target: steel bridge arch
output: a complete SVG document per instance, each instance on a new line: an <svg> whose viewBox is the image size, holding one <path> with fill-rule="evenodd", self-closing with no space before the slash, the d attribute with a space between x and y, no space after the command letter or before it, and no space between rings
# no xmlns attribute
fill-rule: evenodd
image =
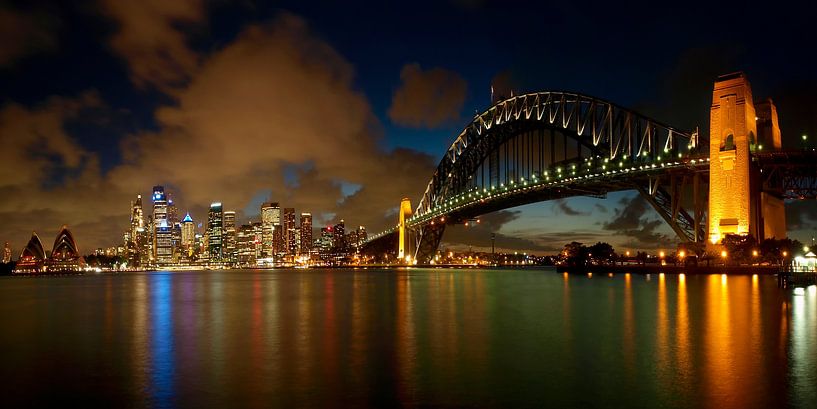
<svg viewBox="0 0 817 409"><path fill-rule="evenodd" d="M494 137L499 129L520 125L566 132L579 144L589 147L593 155L604 155L607 159L654 157L669 153L687 155L696 153L700 145L697 134L679 130L617 105L603 99L576 93L560 91L544 91L516 96L499 101L473 119L462 131L448 149L434 173L414 214L424 215L451 195L458 193L469 173L485 159L485 155L498 141Z"/></svg>

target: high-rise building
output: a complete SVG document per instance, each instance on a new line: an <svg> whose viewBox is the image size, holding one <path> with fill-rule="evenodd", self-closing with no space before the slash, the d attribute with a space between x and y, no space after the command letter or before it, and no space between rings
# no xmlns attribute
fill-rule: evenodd
<svg viewBox="0 0 817 409"><path fill-rule="evenodd" d="M237 262L239 266L248 266L254 263L255 258L254 239L254 235L251 224L245 224L237 227L236 243Z"/></svg>
<svg viewBox="0 0 817 409"><path fill-rule="evenodd" d="M188 257L192 256L194 250L195 238L196 231L195 228L195 224L188 212L181 222L181 246L184 251L185 255Z"/></svg>
<svg viewBox="0 0 817 409"><path fill-rule="evenodd" d="M5 265L5 263L9 263L11 260L12 254L10 244L7 242L5 242L3 252L2 261Z"/></svg>
<svg viewBox="0 0 817 409"><path fill-rule="evenodd" d="M335 236L332 225L327 227L321 228L319 240L318 238L316 245L318 249L319 253L323 259L327 259L330 255L335 241Z"/></svg>
<svg viewBox="0 0 817 409"><path fill-rule="evenodd" d="M265 257L272 257L275 253L275 226L281 224L281 210L279 204L275 202L269 202L262 204L261 209L262 242L261 250Z"/></svg>
<svg viewBox="0 0 817 409"><path fill-rule="evenodd" d="M255 251L256 259L266 257L266 254L263 249L262 245L263 231L262 222L251 222L252 230L254 234L255 238Z"/></svg>
<svg viewBox="0 0 817 409"><path fill-rule="evenodd" d="M224 260L231 263L235 263L237 260L236 244L237 239L236 222L235 224L236 216L236 211L225 211L223 214L223 222L224 256Z"/></svg>
<svg viewBox="0 0 817 409"><path fill-rule="evenodd" d="M172 262L172 226L168 218L168 207L166 195L163 186L154 186L153 191L153 250L154 261L158 264L166 264Z"/></svg>
<svg viewBox="0 0 817 409"><path fill-rule="evenodd" d="M220 262L224 259L223 248L223 208L221 202L215 202L210 205L208 216L207 232L208 246L208 250L209 260L212 262Z"/></svg>
<svg viewBox="0 0 817 409"><path fill-rule="evenodd" d="M283 231L284 253L291 256L297 254L296 229L295 212L295 208L283 208Z"/></svg>
<svg viewBox="0 0 817 409"><path fill-rule="evenodd" d="M345 252L347 245L345 233L345 224L344 220L340 220L340 222L335 225L333 229L334 231L334 241L333 246L340 252Z"/></svg>
<svg viewBox="0 0 817 409"><path fill-rule="evenodd" d="M140 254L144 251L145 243L144 244L145 237L144 232L145 224L142 203L142 196L138 194L136 200L131 202L131 208L130 225L129 230L126 236L127 259L130 266L135 267L141 265L142 257Z"/></svg>
<svg viewBox="0 0 817 409"><path fill-rule="evenodd" d="M169 192L167 195L168 217L169 224L174 225L179 221L178 214L178 210L173 201L172 196Z"/></svg>
<svg viewBox="0 0 817 409"><path fill-rule="evenodd" d="M356 245L356 247L360 247L367 238L367 232L365 226L359 226L357 232L357 237L358 241Z"/></svg>
<svg viewBox="0 0 817 409"><path fill-rule="evenodd" d="M312 217L311 213L305 212L300 213L300 255L309 255L312 249L313 244L312 241Z"/></svg>

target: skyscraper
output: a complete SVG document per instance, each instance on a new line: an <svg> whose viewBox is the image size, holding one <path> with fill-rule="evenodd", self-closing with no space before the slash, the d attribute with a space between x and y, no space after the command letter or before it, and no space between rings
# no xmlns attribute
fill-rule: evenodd
<svg viewBox="0 0 817 409"><path fill-rule="evenodd" d="M256 238L254 229L252 224L244 224L239 227L237 231L236 244L237 262L239 266L253 266L256 262L256 248L262 244L260 242L256 243Z"/></svg>
<svg viewBox="0 0 817 409"><path fill-rule="evenodd" d="M188 257L192 256L194 246L195 242L195 224L188 212L181 222L181 244L185 254Z"/></svg>
<svg viewBox="0 0 817 409"><path fill-rule="evenodd" d="M311 213L305 212L300 213L300 255L309 255L312 249L313 244L312 241L312 217Z"/></svg>
<svg viewBox="0 0 817 409"><path fill-rule="evenodd" d="M334 226L334 241L333 245L337 250L339 252L345 252L347 245L345 233L345 224L344 220L340 220L340 222Z"/></svg>
<svg viewBox="0 0 817 409"><path fill-rule="evenodd" d="M237 260L236 246L237 234L235 221L236 219L236 211L225 211L223 214L223 221L224 261L235 263Z"/></svg>
<svg viewBox="0 0 817 409"><path fill-rule="evenodd" d="M297 254L296 230L295 213L295 208L284 208L283 217L283 231L284 253L291 256Z"/></svg>
<svg viewBox="0 0 817 409"><path fill-rule="evenodd" d="M262 242L262 246L261 250L264 257L272 257L275 253L275 226L281 224L281 212L279 204L275 202L269 202L262 204L261 209Z"/></svg>
<svg viewBox="0 0 817 409"><path fill-rule="evenodd" d="M208 242L208 250L209 260L212 262L219 262L223 260L223 210L221 202L215 202L210 205L208 216L207 232Z"/></svg>
<svg viewBox="0 0 817 409"><path fill-rule="evenodd" d="M154 204L153 209L153 253L155 262L159 264L165 264L172 262L172 226L168 218L168 206L166 197L163 186L154 186L152 199Z"/></svg>
<svg viewBox="0 0 817 409"><path fill-rule="evenodd" d="M142 259L140 253L144 252L145 242L145 223L144 219L141 195L137 195L136 200L131 202L131 206L130 227L127 235L128 241L126 244L128 264L132 267L140 266Z"/></svg>

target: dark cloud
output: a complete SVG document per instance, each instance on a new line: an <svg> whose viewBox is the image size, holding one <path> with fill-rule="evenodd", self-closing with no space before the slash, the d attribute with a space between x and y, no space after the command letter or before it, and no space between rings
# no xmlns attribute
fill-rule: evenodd
<svg viewBox="0 0 817 409"><path fill-rule="evenodd" d="M11 9L0 3L0 54L0 67L11 65L25 56L54 49L57 43L56 31L59 25L58 19L40 10L27 11Z"/></svg>
<svg viewBox="0 0 817 409"><path fill-rule="evenodd" d="M660 220L648 218L647 216L649 205L645 199L639 195L629 198L624 196L619 202L621 208L615 209L615 217L610 221L603 224L603 229L614 232L618 235L632 239L624 244L628 247L649 248L665 247L673 244L674 240L668 236L660 232L656 231L664 222Z"/></svg>
<svg viewBox="0 0 817 409"><path fill-rule="evenodd" d="M522 88L522 83L518 78L518 76L511 69L506 69L496 74L491 80L492 102L498 101L520 93Z"/></svg>
<svg viewBox="0 0 817 409"><path fill-rule="evenodd" d="M602 213L608 213L608 208L603 205L597 203L593 205L595 209Z"/></svg>
<svg viewBox="0 0 817 409"><path fill-rule="evenodd" d="M187 82L196 70L201 57L187 45L188 37L182 29L182 25L193 26L201 24L205 17L204 0L147 0L137 1L101 0L103 11L118 24L118 29L110 41L111 48L127 62L132 82L139 87L154 86L165 92L170 92Z"/></svg>
<svg viewBox="0 0 817 409"><path fill-rule="evenodd" d="M552 208L555 214L563 214L569 216L584 216L589 215L589 212L583 212L575 209L569 206L566 199L559 199L555 200Z"/></svg>
<svg viewBox="0 0 817 409"><path fill-rule="evenodd" d="M799 231L803 232L807 235L812 234L814 230L817 230L817 204L812 200L799 200L786 204L786 214L787 228L791 234Z"/></svg>
<svg viewBox="0 0 817 409"><path fill-rule="evenodd" d="M447 226L441 247L445 247L453 249L465 249L470 248L476 251L491 251L491 235L495 236L495 246L497 251L519 251L540 252L548 249L531 239L516 235L507 235L499 232L503 226L519 217L520 211L504 210L481 216L478 223L469 223L468 227L461 225Z"/></svg>
<svg viewBox="0 0 817 409"><path fill-rule="evenodd" d="M467 87L466 81L456 72L437 67L423 71L419 64L413 63L403 67L400 74L401 83L392 96L392 102L388 112L389 118L395 123L400 125L418 128L434 128L458 120L465 100Z"/></svg>
<svg viewBox="0 0 817 409"><path fill-rule="evenodd" d="M245 209L262 191L284 205L315 214L335 214L351 225L365 224L370 231L378 231L396 222L387 216L406 193L421 193L435 166L431 156L406 149L387 151L380 147L380 128L366 97L353 86L354 73L350 64L324 41L313 34L302 19L285 13L269 24L247 27L233 42L205 58L186 84L173 90L175 103L156 110L157 130L132 133L121 144L123 162L106 171L100 170L97 155L84 149L65 130L65 125L81 111L105 105L93 93L73 99L55 98L34 110L11 104L0 109L0 140L4 164L0 169L0 237L27 240L31 230L56 231L62 223L71 223L81 247L92 248L119 244L128 221L129 201L157 184L167 185L181 211L190 210L199 222L203 220L208 203L221 200L227 209ZM361 186L347 197L341 189L344 184ZM34 206L46 207L51 212L39 212ZM64 174L54 183L54 173Z"/></svg>

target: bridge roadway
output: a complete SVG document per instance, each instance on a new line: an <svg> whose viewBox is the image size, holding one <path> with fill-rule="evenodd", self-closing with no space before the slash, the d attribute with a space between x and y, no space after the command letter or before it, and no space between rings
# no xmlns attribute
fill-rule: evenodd
<svg viewBox="0 0 817 409"><path fill-rule="evenodd" d="M512 181L508 185L502 184L482 189L475 187L450 198L441 206L435 206L429 212L413 214L407 221L407 227L415 228L428 223L459 224L487 213L512 207L538 202L578 196L604 197L607 193L628 190L637 190L642 186L649 188L649 182L671 174L686 176L708 172L710 159L706 157L658 160L652 163L633 163L624 159L614 162L597 157L578 161L566 161L528 179L522 178ZM368 238L368 243L396 232L399 226L395 226Z"/></svg>

